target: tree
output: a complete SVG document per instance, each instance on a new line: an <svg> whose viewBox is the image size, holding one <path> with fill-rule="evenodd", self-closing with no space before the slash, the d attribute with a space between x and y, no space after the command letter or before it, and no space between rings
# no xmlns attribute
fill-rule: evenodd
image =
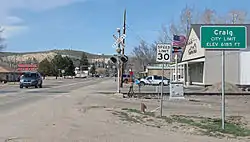
<svg viewBox="0 0 250 142"><path fill-rule="evenodd" d="M46 57L45 59L40 62L38 67L38 71L45 75L55 75L55 69L51 63Z"/></svg>
<svg viewBox="0 0 250 142"><path fill-rule="evenodd" d="M144 67L145 66L151 63L155 63L155 61L154 48L153 48L146 43L146 41L142 40L141 40L139 45L134 47L133 51L132 52L133 55L137 61L138 65L141 69L142 71Z"/></svg>
<svg viewBox="0 0 250 142"><path fill-rule="evenodd" d="M227 20L228 18L227 23L242 24L246 23L247 19L247 15L248 16L246 11L238 10L233 10L229 11L227 16L226 17Z"/></svg>
<svg viewBox="0 0 250 142"><path fill-rule="evenodd" d="M216 19L215 12L216 11L209 9L205 9L205 11L203 13L201 18L202 22L202 23L206 24L210 24L217 23L215 17Z"/></svg>
<svg viewBox="0 0 250 142"><path fill-rule="evenodd" d="M83 51L80 61L80 66L82 70L88 70L88 68L89 64L88 59L85 53Z"/></svg>
<svg viewBox="0 0 250 142"><path fill-rule="evenodd" d="M53 59L52 58L51 62L56 69L58 70L59 69L63 69L65 65L65 61L62 56L58 54L59 55L55 55Z"/></svg>
<svg viewBox="0 0 250 142"><path fill-rule="evenodd" d="M90 67L90 72L92 75L93 76L96 72L96 68L94 64L93 63L91 69Z"/></svg>
<svg viewBox="0 0 250 142"><path fill-rule="evenodd" d="M67 56L63 58L65 61L64 60L65 64L65 65L63 69L65 70L65 71L64 75L67 76L74 76L75 74L74 70L75 72L75 67L73 62L72 59L71 59Z"/></svg>
<svg viewBox="0 0 250 142"><path fill-rule="evenodd" d="M4 43L2 42L4 42L4 38L2 36L3 31L4 31L0 25L0 51L4 49L5 47Z"/></svg>
<svg viewBox="0 0 250 142"><path fill-rule="evenodd" d="M60 70L64 69L66 63L63 57L59 54L57 55L55 55L53 59L51 61L52 67L53 65L55 75L58 76L59 74L59 77L61 73Z"/></svg>

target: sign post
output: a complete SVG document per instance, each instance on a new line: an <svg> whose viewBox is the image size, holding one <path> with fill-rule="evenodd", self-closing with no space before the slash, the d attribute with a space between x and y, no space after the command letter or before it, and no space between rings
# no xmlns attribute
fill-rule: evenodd
<svg viewBox="0 0 250 142"><path fill-rule="evenodd" d="M170 58L171 60L170 56L171 58L171 44L157 44L157 53L156 60L157 62L161 62L162 64L162 73L161 88L161 92L160 107L160 117L162 117L162 113L163 97L163 89L164 81L163 83L164 73L164 63L167 63L171 61Z"/></svg>
<svg viewBox="0 0 250 142"><path fill-rule="evenodd" d="M219 26L220 25L212 26L207 25L205 26L201 26L200 29L201 48L210 49L221 50L222 54L222 73L221 84L222 92L221 90L222 95L221 97L222 101L221 105L222 128L223 129L225 129L225 50L243 49L247 47L247 28L244 26L227 25Z"/></svg>

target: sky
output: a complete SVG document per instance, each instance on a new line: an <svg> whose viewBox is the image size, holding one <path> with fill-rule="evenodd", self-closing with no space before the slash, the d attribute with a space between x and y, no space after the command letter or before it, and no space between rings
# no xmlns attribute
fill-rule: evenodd
<svg viewBox="0 0 250 142"><path fill-rule="evenodd" d="M123 22L123 14L125 7L127 11L127 27L125 52L129 55L132 51L133 47L138 45L141 39L143 39L149 43L150 43L157 39L162 25L168 26L174 21L178 21L182 9L186 7L186 5L191 6L200 11L204 10L206 8L214 9L217 13L222 14L234 9L250 12L249 6L250 4L249 0L221 0L143 0L0 0L0 26L3 27L4 31L3 35L6 40L7 47L3 50L9 52L28 52L49 50L56 49L69 49L85 51L90 53L99 54L115 54L115 48L112 47L115 41L112 35L117 34L116 29L118 28L122 28Z"/></svg>

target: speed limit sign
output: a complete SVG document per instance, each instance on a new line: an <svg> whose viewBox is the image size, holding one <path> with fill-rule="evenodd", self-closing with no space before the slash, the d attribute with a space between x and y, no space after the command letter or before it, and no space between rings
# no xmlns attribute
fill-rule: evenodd
<svg viewBox="0 0 250 142"><path fill-rule="evenodd" d="M170 61L171 57L171 44L157 44L157 52L156 61L159 62L170 62L171 60Z"/></svg>

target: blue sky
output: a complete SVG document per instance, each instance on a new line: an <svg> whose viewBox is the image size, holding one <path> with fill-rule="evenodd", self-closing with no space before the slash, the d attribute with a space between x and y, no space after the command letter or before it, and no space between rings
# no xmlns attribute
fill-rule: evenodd
<svg viewBox="0 0 250 142"><path fill-rule="evenodd" d="M6 26L5 34L7 41L7 47L4 51L22 52L33 51L40 51L54 49L68 49L81 50L92 53L100 53L111 54L115 53L115 49L111 47L114 42L112 35L117 33L115 28L122 27L123 19L123 12L126 7L127 11L127 23L126 52L130 53L133 47L138 45L140 39L144 39L149 43L157 39L162 24L167 25L174 21L177 21L182 10L186 5L193 6L199 11L209 8L215 9L217 13L224 14L230 10L235 9L243 10L250 12L248 8L250 4L249 0L238 0L235 4L235 0L176 0L172 1L166 0L34 0L30 1L22 0L0 0L1 3L0 8L0 25Z"/></svg>

